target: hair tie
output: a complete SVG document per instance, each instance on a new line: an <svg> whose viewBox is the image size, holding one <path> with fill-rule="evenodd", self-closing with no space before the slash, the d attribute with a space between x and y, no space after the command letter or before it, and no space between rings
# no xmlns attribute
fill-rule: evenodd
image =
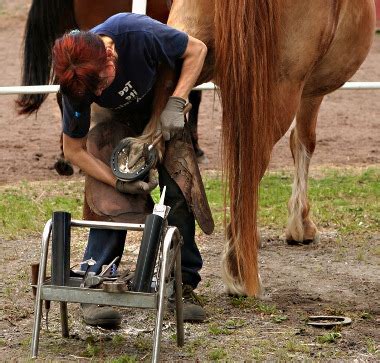
<svg viewBox="0 0 380 363"><path fill-rule="evenodd" d="M79 29L74 29L70 31L69 34L70 35L75 35L81 32L80 31Z"/></svg>

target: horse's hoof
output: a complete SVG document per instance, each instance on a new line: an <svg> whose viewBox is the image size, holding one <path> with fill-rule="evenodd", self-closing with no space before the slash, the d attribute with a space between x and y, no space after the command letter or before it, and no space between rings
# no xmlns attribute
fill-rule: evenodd
<svg viewBox="0 0 380 363"><path fill-rule="evenodd" d="M196 157L199 158L203 157L205 154L203 150L196 146L195 145L194 149Z"/></svg>
<svg viewBox="0 0 380 363"><path fill-rule="evenodd" d="M286 239L286 243L291 246L295 246L302 245L302 241L298 241L290 239Z"/></svg>
<svg viewBox="0 0 380 363"><path fill-rule="evenodd" d="M298 246L305 245L309 245L313 243L317 243L319 240L318 236L317 235L314 239L306 239L302 241L298 241L290 239L286 239L287 244L291 246Z"/></svg>
<svg viewBox="0 0 380 363"><path fill-rule="evenodd" d="M313 240L296 241L294 240L286 240L287 244L291 246L297 246L308 245L315 241Z"/></svg>
<svg viewBox="0 0 380 363"><path fill-rule="evenodd" d="M198 164L208 164L209 162L209 160L206 155L201 155L203 156L197 157L197 160Z"/></svg>
<svg viewBox="0 0 380 363"><path fill-rule="evenodd" d="M59 175L66 176L70 176L74 174L74 170L71 164L65 160L61 158L59 159L58 159L54 165L54 169L56 170Z"/></svg>

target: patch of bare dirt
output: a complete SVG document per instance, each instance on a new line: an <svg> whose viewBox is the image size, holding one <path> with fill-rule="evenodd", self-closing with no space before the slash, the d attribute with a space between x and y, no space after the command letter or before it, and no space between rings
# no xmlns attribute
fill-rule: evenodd
<svg viewBox="0 0 380 363"><path fill-rule="evenodd" d="M288 247L276 232L262 230L263 237L260 258L261 277L264 283L264 297L260 300L231 297L224 294L220 274L220 252L223 247L223 236L217 233L210 237L199 236L199 243L204 260L203 280L198 288L209 316L204 324L185 324L186 345L181 349L175 346L175 318L167 312L164 322L161 355L163 361L206 361L217 357L233 361L254 360L303 360L376 361L380 331L378 260L370 253L363 258L358 258L354 239L339 243L332 232L322 232L320 243L310 246ZM120 309L124 317L120 330L110 331L86 326L81 320L77 304L69 304L70 339L60 338L59 305L53 302L49 318L49 331L46 331L44 320L40 340L40 359L74 361L91 357L101 361L122 355L142 360L150 359L154 325L154 314L146 310ZM29 261L37 261L39 240L31 238L30 240L6 242L0 239L6 269L13 272L11 277L2 284L2 315L0 321L1 333L1 349L3 361L23 359L28 355L33 319L33 302L29 286ZM342 315L352 318L352 324L335 330L315 328L306 324L310 315ZM131 267L138 251L138 239L131 237L125 252L123 268ZM369 249L380 245L380 235L370 236L366 245ZM333 333L338 334L335 342L323 343L321 337Z"/></svg>

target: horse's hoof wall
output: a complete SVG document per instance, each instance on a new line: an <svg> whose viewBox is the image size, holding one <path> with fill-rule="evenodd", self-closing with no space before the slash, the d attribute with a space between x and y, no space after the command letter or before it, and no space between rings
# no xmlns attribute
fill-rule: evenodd
<svg viewBox="0 0 380 363"><path fill-rule="evenodd" d="M317 238L313 239L307 239L302 241L298 241L290 239L288 239L286 240L287 244L291 246L295 246L310 245L310 244L318 242L319 239Z"/></svg>
<svg viewBox="0 0 380 363"><path fill-rule="evenodd" d="M290 239L286 239L286 243L289 245L294 246L302 245L302 242L300 241L298 241Z"/></svg>
<svg viewBox="0 0 380 363"><path fill-rule="evenodd" d="M303 245L308 245L316 241L313 239L308 239L303 241L302 242Z"/></svg>
<svg viewBox="0 0 380 363"><path fill-rule="evenodd" d="M69 163L63 159L58 159L54 165L54 169L56 170L59 175L64 176L70 176L74 174L74 170L70 163Z"/></svg>

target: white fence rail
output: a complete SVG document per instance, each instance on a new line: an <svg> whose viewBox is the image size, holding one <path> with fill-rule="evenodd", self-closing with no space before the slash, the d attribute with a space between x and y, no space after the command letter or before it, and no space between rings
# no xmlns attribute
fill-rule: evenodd
<svg viewBox="0 0 380 363"><path fill-rule="evenodd" d="M347 82L340 88L338 89L342 90L380 90L380 82ZM211 82L207 82L209 83L204 83L194 88L194 89L201 90L214 90L216 86Z"/></svg>
<svg viewBox="0 0 380 363"><path fill-rule="evenodd" d="M133 13L142 14L146 14L147 2L147 0L137 0L139 1L134 0L132 4L132 11Z"/></svg>
<svg viewBox="0 0 380 363"><path fill-rule="evenodd" d="M0 87L0 95L23 94L36 94L57 93L59 90L59 85L42 85L40 86L18 86ZM338 90L380 90L380 82L347 82ZM196 90L213 90L217 88L213 82L207 82L209 83L204 83L194 88Z"/></svg>

